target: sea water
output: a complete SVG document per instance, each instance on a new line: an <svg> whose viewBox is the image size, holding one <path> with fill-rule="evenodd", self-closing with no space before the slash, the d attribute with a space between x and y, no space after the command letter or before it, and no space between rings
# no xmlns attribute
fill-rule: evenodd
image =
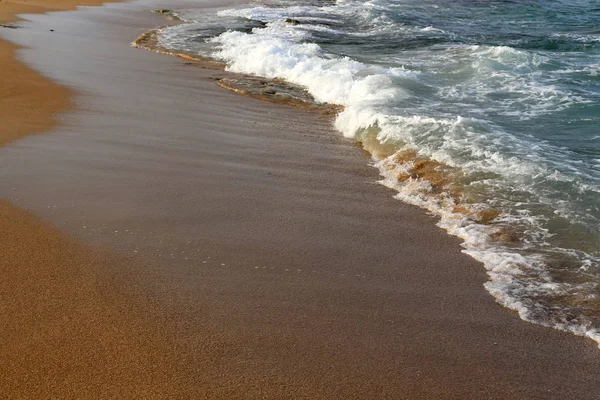
<svg viewBox="0 0 600 400"><path fill-rule="evenodd" d="M439 217L439 227L463 239L464 252L483 263L490 279L484 286L501 304L518 312L522 319L589 337L600 342L600 4L594 0L275 0L218 10L179 10L174 12L184 23L158 31L160 44L174 51L190 52L225 62L230 71L284 80L304 87L317 102L344 106L335 119L335 127L347 137L358 139L373 156L373 165L381 170L381 183L394 189L399 200L420 206Z"/></svg>

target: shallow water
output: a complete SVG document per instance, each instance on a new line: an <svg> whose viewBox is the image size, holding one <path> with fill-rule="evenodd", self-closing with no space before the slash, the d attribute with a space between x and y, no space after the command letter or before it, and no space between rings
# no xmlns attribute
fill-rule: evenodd
<svg viewBox="0 0 600 400"><path fill-rule="evenodd" d="M485 288L503 305L519 312L523 319L584 335L600 342L600 146L600 8L595 1L468 1L359 0L309 1L273 1L211 12L182 9L174 13L186 23L159 31L160 44L174 50L191 52L223 61L231 71L283 79L306 88L317 102L343 105L334 123L341 132L362 142L382 174L381 183L395 189L400 200L421 206L440 217L439 226L464 240L464 251L484 263L490 279Z"/></svg>

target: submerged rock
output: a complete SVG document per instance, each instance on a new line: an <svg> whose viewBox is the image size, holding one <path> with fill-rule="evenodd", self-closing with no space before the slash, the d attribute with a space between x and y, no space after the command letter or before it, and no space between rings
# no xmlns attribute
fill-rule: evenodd
<svg viewBox="0 0 600 400"><path fill-rule="evenodd" d="M317 103L314 99L303 87L278 79L267 79L250 76L241 76L237 78L217 78L216 81L219 86L237 93L267 101L308 109L312 109L320 111L324 114L334 114L342 110L337 105Z"/></svg>

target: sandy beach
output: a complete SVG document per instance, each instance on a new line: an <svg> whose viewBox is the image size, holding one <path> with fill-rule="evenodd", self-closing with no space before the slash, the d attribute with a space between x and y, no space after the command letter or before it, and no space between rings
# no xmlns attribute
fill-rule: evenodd
<svg viewBox="0 0 600 400"><path fill-rule="evenodd" d="M330 116L244 97L218 87L213 79L228 73L193 62L132 48L129 43L144 32L166 22L148 10L166 5L151 0L55 13L30 15L15 28L0 28L0 118L0 198L0 266L2 270L0 321L0 398L385 399L597 399L600 388L600 352L592 341L523 322L517 315L497 305L482 286L487 279L482 266L461 252L459 241L443 233L423 211L393 199L391 191L376 183L378 175L361 149L332 129ZM44 1L0 2L0 22L12 21L14 12L45 12ZM69 9L82 1L52 2L52 9Z"/></svg>

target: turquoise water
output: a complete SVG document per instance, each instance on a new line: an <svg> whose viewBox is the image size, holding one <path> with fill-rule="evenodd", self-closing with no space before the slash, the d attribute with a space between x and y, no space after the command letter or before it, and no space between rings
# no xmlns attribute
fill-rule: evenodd
<svg viewBox="0 0 600 400"><path fill-rule="evenodd" d="M317 101L342 105L345 109L336 117L335 127L347 136L362 141L373 154L373 165L381 170L381 183L397 190L397 199L420 206L440 217L439 226L464 240L464 251L482 262L490 275L486 288L503 305L519 312L523 319L593 338L600 342L600 7L599 1L497 1L387 0L289 1L281 0L224 10L180 10L176 12L185 24L160 30L159 39L165 47L199 53L225 62L231 71L287 80L305 87ZM426 162L435 171L428 176L418 166Z"/></svg>

